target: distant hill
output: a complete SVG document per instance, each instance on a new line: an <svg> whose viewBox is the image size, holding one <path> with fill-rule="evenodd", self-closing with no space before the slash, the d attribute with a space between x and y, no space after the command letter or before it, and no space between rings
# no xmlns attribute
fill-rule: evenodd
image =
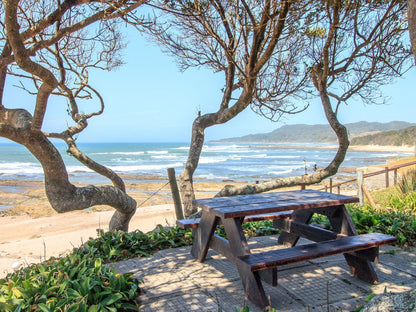
<svg viewBox="0 0 416 312"><path fill-rule="evenodd" d="M303 143L307 142L320 143L332 143L337 141L336 136L329 125L314 125L298 124L296 125L285 125L269 133L263 133L248 135L240 137L229 138L220 140L216 140L216 142L257 143ZM388 123L370 122L362 121L360 122L346 124L350 138L371 134L374 134L378 132L404 129L412 126L416 126L416 124L412 123L397 121L393 121Z"/></svg>
<svg viewBox="0 0 416 312"><path fill-rule="evenodd" d="M415 145L416 139L416 126L412 126L401 130L393 130L375 134L356 137L351 140L351 145L374 145L395 146L399 146L406 145L411 146Z"/></svg>

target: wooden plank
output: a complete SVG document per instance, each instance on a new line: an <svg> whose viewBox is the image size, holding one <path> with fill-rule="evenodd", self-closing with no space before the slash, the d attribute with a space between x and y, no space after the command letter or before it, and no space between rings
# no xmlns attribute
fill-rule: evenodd
<svg viewBox="0 0 416 312"><path fill-rule="evenodd" d="M185 229L192 228L196 228L199 226L200 220L201 219L197 218L195 219L188 219L176 220L176 225L180 227Z"/></svg>
<svg viewBox="0 0 416 312"><path fill-rule="evenodd" d="M216 234L215 233L211 239L210 248L211 248L228 259L234 263L236 262L236 257L232 254L228 240Z"/></svg>
<svg viewBox="0 0 416 312"><path fill-rule="evenodd" d="M336 202L337 204L357 202L357 198L343 195L324 192L313 190L294 190L296 191L277 192L243 195L228 197L220 197L196 200L195 202L197 206L206 209L213 209L217 210L222 209L239 209L242 207L249 205L255 205L272 204L272 206L276 206L283 207L287 204L291 205L294 202L300 201L309 203L312 202Z"/></svg>
<svg viewBox="0 0 416 312"><path fill-rule="evenodd" d="M250 267L252 271L256 271L293 263L295 263L332 255L357 251L376 247L387 244L393 244L398 240L394 237L377 233L371 233L362 235L342 238L323 242L297 246L290 248L275 250L239 257L240 260Z"/></svg>
<svg viewBox="0 0 416 312"><path fill-rule="evenodd" d="M296 244L299 239L300 236L296 234L292 233L288 231L282 231L282 232L279 236L278 241L281 245L282 244L287 247L292 247ZM308 210L296 210L298 211L294 211L290 219L304 224L309 223L311 218L312 218L313 212L314 211ZM275 227L279 228L279 220L277 220L273 222Z"/></svg>
<svg viewBox="0 0 416 312"><path fill-rule="evenodd" d="M239 206L235 206L224 208L213 209L212 211L219 217L226 219L229 218L233 218L244 217L248 215L252 215L272 213L280 212L290 210L296 210L311 209L322 208L332 206L338 206L342 205L346 203L353 203L358 201L358 199L352 197L348 200L328 200L318 201L315 199L311 199L307 198L303 199L299 199L295 201L283 202L270 202L258 204L252 204L248 205L246 204Z"/></svg>
<svg viewBox="0 0 416 312"><path fill-rule="evenodd" d="M283 211L281 212L275 213L263 214L257 215L247 216L244 218L244 222L253 222L267 220L272 220L288 218L292 215L292 211Z"/></svg>
<svg viewBox="0 0 416 312"><path fill-rule="evenodd" d="M324 241L336 239L338 235L338 233L301 222L294 220L279 220L276 223L277 227L281 230L298 236L306 238L315 242L319 242Z"/></svg>

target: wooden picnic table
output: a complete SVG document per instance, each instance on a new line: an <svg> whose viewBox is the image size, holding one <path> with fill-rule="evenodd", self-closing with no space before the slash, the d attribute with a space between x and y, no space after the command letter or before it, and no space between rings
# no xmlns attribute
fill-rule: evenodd
<svg viewBox="0 0 416 312"><path fill-rule="evenodd" d="M209 247L231 260L237 267L247 298L262 308L270 305L264 291L262 280L276 287L277 283L277 266L343 253L353 275L359 278L372 283L377 282L377 276L370 261L377 261L379 245L392 244L397 240L393 237L376 233L367 234L358 236L355 228L346 208L345 204L358 202L358 198L312 190L297 190L295 191L275 192L227 197L221 197L196 200L196 205L202 209L202 215L200 219L177 221L182 227L193 227L194 241L191 252L193 256L201 262L205 260ZM245 238L242 227L242 222L261 219L274 219L273 225L282 231L277 241L289 248L279 248L269 251L252 254ZM323 215L327 217L331 225L331 229L325 229L309 224L314 213ZM223 225L227 238L222 238L214 233L218 225ZM295 246L300 236L317 243Z"/></svg>

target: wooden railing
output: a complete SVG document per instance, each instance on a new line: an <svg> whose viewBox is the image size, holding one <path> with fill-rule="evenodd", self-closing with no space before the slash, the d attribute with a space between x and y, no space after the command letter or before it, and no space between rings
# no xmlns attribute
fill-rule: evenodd
<svg viewBox="0 0 416 312"><path fill-rule="evenodd" d="M370 177L382 174L386 175L385 176L385 186L387 189L390 185L389 178L389 172L393 171L393 185L397 184L397 180L398 174L397 176L398 169L409 166L416 165L416 161L406 163L397 165L389 167L387 166L382 170L374 172L363 174L362 178L364 179ZM329 179L329 184L319 190L324 190L328 192L328 191L332 193L334 188L338 189L337 190L337 193L340 194L341 188L342 185L354 182L357 182L357 185L361 185L360 179L358 171L357 172L357 178L352 179L334 184L332 178Z"/></svg>

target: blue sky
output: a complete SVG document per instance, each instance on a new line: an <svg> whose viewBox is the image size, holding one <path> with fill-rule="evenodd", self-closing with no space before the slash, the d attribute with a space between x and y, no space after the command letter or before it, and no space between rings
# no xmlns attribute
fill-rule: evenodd
<svg viewBox="0 0 416 312"><path fill-rule="evenodd" d="M103 115L91 119L88 127L78 138L78 142L189 142L192 123L199 109L204 113L217 111L223 85L223 77L221 73L215 74L206 69L196 69L180 72L173 58L162 53L159 47L137 35L130 35L128 48L124 52L125 65L112 72L95 72L90 75L90 80L93 86L100 91L106 103L106 109ZM384 93L391 98L387 105L364 105L359 102L352 102L342 108L339 117L340 121L344 123L358 122L362 120L384 122L396 120L402 121L415 122L416 110L415 100L416 94L416 70L413 69L392 85L383 87ZM226 124L212 127L206 130L206 141L210 140L272 131L285 124L321 124L326 123L319 101L312 103L306 111L300 114L288 116L279 122L275 123L257 115L248 109ZM65 103L53 100L49 104L43 130L48 131L56 131L63 130L68 120ZM34 97L24 94L22 90L8 88L5 95L6 107L24 107L32 112ZM9 85L14 82L9 79ZM0 142L7 142L3 138Z"/></svg>

